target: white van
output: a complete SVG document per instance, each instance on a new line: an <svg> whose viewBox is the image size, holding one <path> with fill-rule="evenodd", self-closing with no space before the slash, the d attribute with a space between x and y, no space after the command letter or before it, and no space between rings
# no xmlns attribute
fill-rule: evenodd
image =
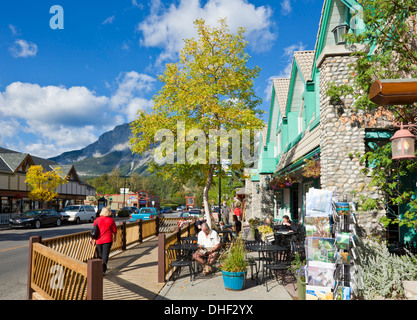
<svg viewBox="0 0 417 320"><path fill-rule="evenodd" d="M68 221L79 223L82 221L87 221L92 222L94 221L96 217L96 213L93 206L89 205L70 205L66 207L63 210L62 214L68 216Z"/></svg>

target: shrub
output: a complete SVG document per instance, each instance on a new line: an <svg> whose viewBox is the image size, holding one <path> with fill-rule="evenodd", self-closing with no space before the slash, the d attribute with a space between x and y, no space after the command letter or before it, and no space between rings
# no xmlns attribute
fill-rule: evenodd
<svg viewBox="0 0 417 320"><path fill-rule="evenodd" d="M385 298L396 298L400 299L404 297L404 290L402 282L408 280L412 281L417 280L417 257L409 253L401 256L395 255L390 253L386 245L372 240L364 239L358 249L358 266L362 275L363 285L362 291L364 299L375 299L376 296L381 296Z"/></svg>

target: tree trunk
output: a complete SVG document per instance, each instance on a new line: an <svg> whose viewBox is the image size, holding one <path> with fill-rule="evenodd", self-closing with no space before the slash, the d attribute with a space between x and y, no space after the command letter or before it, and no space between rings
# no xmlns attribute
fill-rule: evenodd
<svg viewBox="0 0 417 320"><path fill-rule="evenodd" d="M214 164L213 163L210 167L206 183L204 187L203 194L204 212L205 210L205 218L210 229L212 229L211 217L210 210L209 206L208 195L211 185L213 181L213 177L216 165Z"/></svg>

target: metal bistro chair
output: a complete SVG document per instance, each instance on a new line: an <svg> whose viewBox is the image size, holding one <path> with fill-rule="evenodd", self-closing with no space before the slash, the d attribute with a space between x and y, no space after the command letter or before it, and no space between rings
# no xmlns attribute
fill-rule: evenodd
<svg viewBox="0 0 417 320"><path fill-rule="evenodd" d="M172 276L175 281L175 273L177 276L176 280L177 279L179 278L181 271L182 267L189 267L190 275L190 279L193 286L194 275L195 271L194 270L194 262L190 253L189 250L181 249L180 249L169 247L167 250L167 256L171 266L176 268Z"/></svg>
<svg viewBox="0 0 417 320"><path fill-rule="evenodd" d="M262 267L263 263L267 261L270 261L270 258L265 251L261 250L263 249L261 248L267 244L261 241L247 241L246 244L246 248L250 251L254 252L258 252L258 256L256 257L248 257L248 262L251 267L251 279L253 279L253 266L255 266L256 276L256 282L258 285L259 281L259 272Z"/></svg>
<svg viewBox="0 0 417 320"><path fill-rule="evenodd" d="M270 260L265 262L263 266L262 275L265 280L266 291L268 292L268 284L267 286L268 279L265 279L265 273L269 272L270 274L275 271L277 282L278 280L278 273L280 273L282 280L282 284L285 285L285 275L290 265L291 255L290 247L288 247L284 250L280 251L274 251L270 252Z"/></svg>

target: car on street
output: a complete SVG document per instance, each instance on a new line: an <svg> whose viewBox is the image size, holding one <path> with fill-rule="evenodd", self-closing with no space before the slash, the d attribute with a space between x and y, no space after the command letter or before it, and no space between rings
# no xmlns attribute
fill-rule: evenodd
<svg viewBox="0 0 417 320"><path fill-rule="evenodd" d="M68 205L70 206L65 207L61 213L62 215L67 216L68 216L68 221L78 223L76 224L83 222L81 221L86 221L93 222L96 218L96 213L93 206L89 205Z"/></svg>
<svg viewBox="0 0 417 320"><path fill-rule="evenodd" d="M178 206L176 210L177 211L184 211L186 209L185 206Z"/></svg>
<svg viewBox="0 0 417 320"><path fill-rule="evenodd" d="M139 209L137 207L133 206L127 206L125 207L124 207L120 210L123 211L127 211L131 214L140 212L139 211Z"/></svg>
<svg viewBox="0 0 417 320"><path fill-rule="evenodd" d="M13 228L18 228L29 227L39 229L41 226L50 225L60 226L63 220L62 215L54 210L50 209L40 209L38 210L31 210L9 220L9 226Z"/></svg>
<svg viewBox="0 0 417 320"><path fill-rule="evenodd" d="M161 208L160 214L161 213L172 213L173 211L171 207L165 207Z"/></svg>
<svg viewBox="0 0 417 320"><path fill-rule="evenodd" d="M181 217L193 217L197 218L201 215L201 211L199 210L186 210L188 211L183 211L180 216Z"/></svg>
<svg viewBox="0 0 417 320"><path fill-rule="evenodd" d="M140 219L145 220L147 220L155 218L158 216L161 216L156 209L157 208L151 207L142 207L144 208L140 208L138 213L132 213L130 216L129 222L134 222Z"/></svg>

